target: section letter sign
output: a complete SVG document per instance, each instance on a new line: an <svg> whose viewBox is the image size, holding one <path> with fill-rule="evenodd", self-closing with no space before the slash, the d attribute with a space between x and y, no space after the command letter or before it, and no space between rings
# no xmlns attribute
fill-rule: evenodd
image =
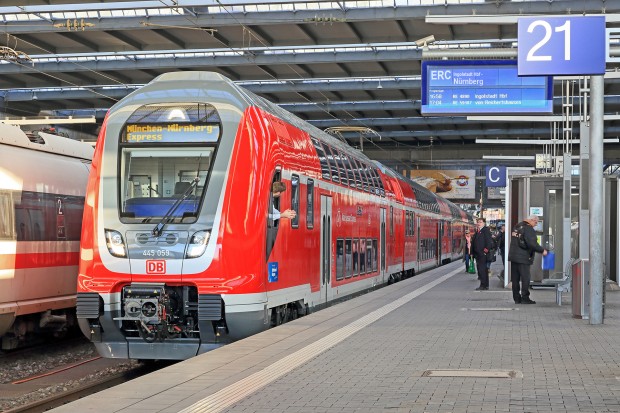
<svg viewBox="0 0 620 413"><path fill-rule="evenodd" d="M506 187L506 166L486 166L486 187Z"/></svg>
<svg viewBox="0 0 620 413"><path fill-rule="evenodd" d="M540 113L553 113L553 85L552 78L547 76L529 77L518 77L517 72L517 62L513 60L495 60L441 61L426 61L422 63L422 102L421 111L423 115L433 115L515 113L519 114Z"/></svg>
<svg viewBox="0 0 620 413"><path fill-rule="evenodd" d="M523 17L518 19L518 76L545 75L601 75L605 73L606 59L605 55L606 43L605 16L537 16L535 17Z"/></svg>

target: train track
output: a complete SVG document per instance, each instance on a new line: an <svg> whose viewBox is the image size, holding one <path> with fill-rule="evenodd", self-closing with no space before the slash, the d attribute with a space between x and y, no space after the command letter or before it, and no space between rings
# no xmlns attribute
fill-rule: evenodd
<svg viewBox="0 0 620 413"><path fill-rule="evenodd" d="M157 370L164 365L155 363L141 365L137 368L127 372L120 373L102 378L90 383L84 385L28 404L5 411L5 413L35 413L44 412L53 408L58 407L71 402L125 382Z"/></svg>

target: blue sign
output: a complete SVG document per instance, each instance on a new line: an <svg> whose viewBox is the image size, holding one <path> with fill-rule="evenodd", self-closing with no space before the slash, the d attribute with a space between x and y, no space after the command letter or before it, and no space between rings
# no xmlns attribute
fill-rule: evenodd
<svg viewBox="0 0 620 413"><path fill-rule="evenodd" d="M606 59L605 55L606 43L605 16L537 16L537 17L518 18L518 76L543 75L602 75L605 71Z"/></svg>
<svg viewBox="0 0 620 413"><path fill-rule="evenodd" d="M552 78L544 76L536 77L517 77L517 61L480 61L427 61L422 63L422 115L431 115L517 113L553 113L553 85Z"/></svg>
<svg viewBox="0 0 620 413"><path fill-rule="evenodd" d="M278 263L276 262L269 262L268 265L268 282L270 283L279 281L278 280Z"/></svg>
<svg viewBox="0 0 620 413"><path fill-rule="evenodd" d="M506 166L486 166L486 187L506 187Z"/></svg>

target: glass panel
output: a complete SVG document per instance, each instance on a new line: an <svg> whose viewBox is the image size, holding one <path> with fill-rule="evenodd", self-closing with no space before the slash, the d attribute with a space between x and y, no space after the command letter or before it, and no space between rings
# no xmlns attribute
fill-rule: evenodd
<svg viewBox="0 0 620 413"><path fill-rule="evenodd" d="M345 273L346 277L350 277L352 273L352 243L351 239L346 239L345 242Z"/></svg>
<svg viewBox="0 0 620 413"><path fill-rule="evenodd" d="M327 180L331 180L331 173L329 167L327 158L322 146L316 138L312 138L313 143L319 159L321 168L322 178Z"/></svg>
<svg viewBox="0 0 620 413"><path fill-rule="evenodd" d="M292 175L291 180L291 188L292 186L291 195L291 208L296 212L296 216L291 221L291 226L294 228L298 228L299 224L299 210L300 196L299 191L300 193L299 176L297 175Z"/></svg>
<svg viewBox="0 0 620 413"><path fill-rule="evenodd" d="M376 272L378 269L378 243L376 239L372 239L372 252L373 250L372 257L372 264L373 272Z"/></svg>
<svg viewBox="0 0 620 413"><path fill-rule="evenodd" d="M9 192L2 192L0 195L0 211L3 211L0 214L0 239L7 240L14 239L15 236L14 231L15 226L14 219L14 208L12 198L12 194Z"/></svg>
<svg viewBox="0 0 620 413"><path fill-rule="evenodd" d="M360 240L356 239L353 242L353 275L356 276L359 274L359 266L358 264L359 260L358 249L359 241Z"/></svg>
<svg viewBox="0 0 620 413"><path fill-rule="evenodd" d="M341 184L346 185L348 185L348 181L345 161L346 157L344 154L332 148L333 153L336 159L340 173L340 178Z"/></svg>
<svg viewBox="0 0 620 413"><path fill-rule="evenodd" d="M366 267L369 273L370 272L376 271L376 256L374 256L373 251L373 242L371 239L367 239L366 242L366 259L367 265ZM373 263L374 261L374 265L373 267ZM362 242L363 244L363 239Z"/></svg>
<svg viewBox="0 0 620 413"><path fill-rule="evenodd" d="M198 212L212 162L213 148L197 148L193 149L126 147L121 151L119 183L121 198L121 221L125 223L132 222L148 222L154 218L161 218L170 212L172 220L169 222L180 222L186 217L196 217ZM177 204L176 209L172 211L173 207L184 195L185 199ZM192 186L193 182L198 177L197 185Z"/></svg>
<svg viewBox="0 0 620 413"><path fill-rule="evenodd" d="M314 182L312 179L308 179L307 186L307 205L306 218L307 228L312 229L314 225L314 214L313 210L314 206Z"/></svg>
<svg viewBox="0 0 620 413"><path fill-rule="evenodd" d="M335 157L333 155L330 147L322 143L323 148L326 155L331 172L331 177L332 181L339 183L340 179L339 175L338 168Z"/></svg>
<svg viewBox="0 0 620 413"><path fill-rule="evenodd" d="M363 274L367 272L366 265L366 253L365 248L360 248L360 274Z"/></svg>
<svg viewBox="0 0 620 413"><path fill-rule="evenodd" d="M336 280L340 280L344 278L343 270L344 272L344 243L342 239L338 239L336 243ZM327 256L329 254L324 254Z"/></svg>

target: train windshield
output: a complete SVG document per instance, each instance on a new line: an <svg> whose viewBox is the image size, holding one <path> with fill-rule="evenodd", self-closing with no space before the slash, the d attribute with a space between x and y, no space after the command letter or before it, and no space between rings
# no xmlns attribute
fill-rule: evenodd
<svg viewBox="0 0 620 413"><path fill-rule="evenodd" d="M208 182L214 154L219 140L221 126L217 113L210 105L202 104L170 105L146 105L137 110L128 120L123 130L120 142L119 175L120 215L122 223L143 223L156 222L167 216L167 222L178 223L190 223L196 220Z"/></svg>

